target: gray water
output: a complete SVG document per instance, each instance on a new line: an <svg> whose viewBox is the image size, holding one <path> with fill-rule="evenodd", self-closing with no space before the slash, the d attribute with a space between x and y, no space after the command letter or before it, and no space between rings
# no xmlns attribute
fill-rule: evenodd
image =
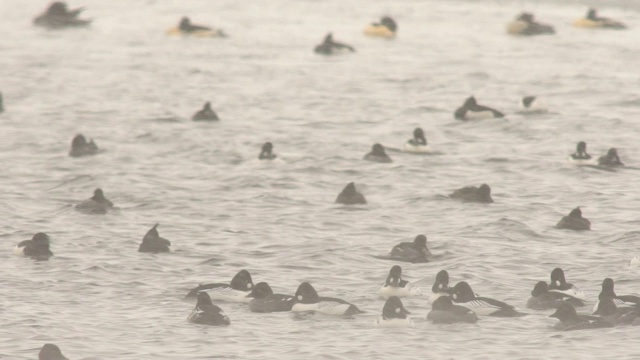
<svg viewBox="0 0 640 360"><path fill-rule="evenodd" d="M430 307L425 297L404 301L417 326L409 329L374 329L384 301L376 294L393 263L372 257L388 252L394 244L424 232L437 259L427 264L402 264L405 278L430 288L437 271L447 269L454 282L466 280L478 294L503 300L524 311L531 287L557 266L595 303L603 277L615 278L618 294L640 291L638 272L626 265L636 252L640 236L638 171L640 122L640 2L636 1L234 1L77 1L69 4L88 8L84 16L96 18L89 30L48 31L30 26L31 19L45 9L45 1L1 0L0 9L0 91L4 93L6 113L0 114L1 208L0 295L0 358L33 359L44 342L57 343L69 359L360 358L511 359L638 358L638 328L625 327L564 333L552 329L548 311L514 319L483 319L475 325L433 325L423 320ZM226 282L243 267L281 293L294 293L300 282L310 281L321 295L347 299L368 313L352 318L249 313L246 304L219 303L233 323L227 328L200 326L185 321L195 303L181 299L197 283ZM398 149L416 126L422 126L431 145L443 155L421 156L392 152L393 164L372 163L361 160L375 141ZM615 146L629 168L613 171L572 166L566 159L582 139L594 157ZM533 11L540 21L555 25L556 35L522 39L505 35L505 25L523 10ZM507 112L507 118L465 123L455 121L451 113L472 93L480 102ZM164 36L183 14L195 22L225 29L229 39L183 39ZM12 256L12 246L40 231L50 234L55 255L47 262ZM584 15L588 5L600 5L601 14L630 24L627 31L593 31L571 27L571 21ZM494 205L457 203L445 197L456 188L484 183L492 186ZM104 215L85 215L72 209L98 186L120 209ZM160 234L173 242L174 253L154 255L136 252L144 233L158 221ZM365 38L361 28L387 13L399 23L399 37L393 41ZM330 29L336 40L352 44L358 53L332 57L317 56L312 49ZM554 229L557 220L578 205L593 225L590 233ZM67 156L71 139L78 132L95 139L103 154L80 159ZM367 206L347 207L332 204L336 196L349 181L355 181L370 202ZM537 94L552 112L531 118L516 114L519 96ZM190 122L190 116L209 99L222 121L214 124ZM256 160L261 144L271 140L280 161L266 163Z"/></svg>

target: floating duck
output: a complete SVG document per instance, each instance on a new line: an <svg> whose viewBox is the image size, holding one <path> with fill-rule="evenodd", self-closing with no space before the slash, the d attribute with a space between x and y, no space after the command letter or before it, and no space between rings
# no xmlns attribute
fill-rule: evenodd
<svg viewBox="0 0 640 360"><path fill-rule="evenodd" d="M508 24L507 29L508 34L529 36L534 35L555 34L555 31L553 27L549 25L539 23L534 20L534 15L526 12L519 15L516 20Z"/></svg>
<svg viewBox="0 0 640 360"><path fill-rule="evenodd" d="M169 29L167 32L168 35L179 36L201 37L206 38L227 37L223 30L219 29L214 29L204 26L192 24L190 18L184 16L179 23L178 27Z"/></svg>
<svg viewBox="0 0 640 360"><path fill-rule="evenodd" d="M587 13L586 17L574 21L573 24L574 26L584 28L594 28L621 29L625 29L628 27L626 25L618 21L603 17L599 17L597 14L597 10L593 8L590 8Z"/></svg>
<svg viewBox="0 0 640 360"><path fill-rule="evenodd" d="M369 36L376 37L380 37L388 39L392 39L395 38L398 28L396 22L390 17L386 16L382 17L379 23L373 23L368 26L364 29L364 34Z"/></svg>

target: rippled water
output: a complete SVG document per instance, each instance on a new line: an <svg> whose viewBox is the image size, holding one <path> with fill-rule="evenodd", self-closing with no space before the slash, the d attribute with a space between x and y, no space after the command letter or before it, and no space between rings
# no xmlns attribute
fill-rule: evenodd
<svg viewBox="0 0 640 360"><path fill-rule="evenodd" d="M549 328L556 321L540 311L519 319L483 319L476 325L435 326L423 320L430 307L425 299L405 300L417 328L396 330L372 328L384 302L376 294L393 262L373 258L424 232L437 259L427 264L402 264L406 278L430 286L437 271L447 268L454 282L467 280L479 294L501 299L523 310L533 285L557 266L595 302L603 277L613 277L621 294L640 290L639 273L626 267L640 240L638 170L605 171L571 166L565 161L579 140L587 141L591 155L599 156L615 145L624 163L639 168L640 100L640 4L636 1L283 1L96 1L71 2L96 19L91 29L53 32L31 27L30 20L46 6L38 1L3 0L0 5L0 91L4 93L6 113L0 114L2 217L0 358L32 360L43 342L56 342L70 359L355 358L547 359L637 357L637 327L561 333ZM185 321L194 304L181 298L197 283L228 281L242 267L252 272L255 282L268 281L276 292L293 293L300 282L311 281L322 295L348 299L368 313L351 319L250 313L244 304L219 303L232 320L230 328L198 326ZM398 149L419 125L440 156L414 156L391 151L393 164L368 163L361 159L375 141ZM507 37L504 26L522 10L534 11L540 21L555 25L558 35L529 38ZM187 14L196 22L224 28L229 39L170 39L163 32ZM508 114L506 119L464 123L453 120L452 112L469 95ZM630 24L628 31L590 31L571 27L569 22L585 13L588 4L600 5L602 14ZM13 256L10 248L41 230L52 236L53 259L39 262ZM493 188L494 205L461 204L445 197L456 188L486 182ZM393 42L363 37L362 26L388 12L399 22L399 37ZM77 213L72 206L90 195L97 186L121 209L102 216ZM136 250L145 232L158 221L160 234L173 242L175 253L158 255L140 254ZM326 58L311 51L329 29L337 40L355 45L358 53ZM72 137L81 131L107 151L95 157L77 159L66 156ZM554 224L578 204L593 224L591 232L555 230ZM355 208L333 205L336 194L350 181L357 182L370 204ZM526 118L515 113L520 95L537 94L553 112ZM193 123L188 118L209 99L222 121L215 124ZM264 141L272 141L281 160L266 164L255 159Z"/></svg>

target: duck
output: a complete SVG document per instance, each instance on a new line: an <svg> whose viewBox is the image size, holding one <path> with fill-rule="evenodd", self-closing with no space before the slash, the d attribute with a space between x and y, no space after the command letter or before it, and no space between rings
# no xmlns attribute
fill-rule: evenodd
<svg viewBox="0 0 640 360"><path fill-rule="evenodd" d="M610 148L607 153L606 155L602 156L598 159L598 165L603 166L611 167L624 166L619 157L617 151L618 150L614 148Z"/></svg>
<svg viewBox="0 0 640 360"><path fill-rule="evenodd" d="M38 356L38 360L70 360L63 355L60 349L57 345L49 343L45 343L42 347L39 352Z"/></svg>
<svg viewBox="0 0 640 360"><path fill-rule="evenodd" d="M380 37L388 39L393 39L396 35L398 27L396 22L392 18L388 16L381 17L380 23L373 23L368 26L364 29L364 34L368 36L375 37Z"/></svg>
<svg viewBox="0 0 640 360"><path fill-rule="evenodd" d="M602 283L602 288L600 293L598 297L598 302L594 305L593 310L593 314L597 314L596 313L601 302L607 299L611 299L615 306L627 308L640 308L640 297L635 295L617 295L614 290L614 280L610 278L605 278Z"/></svg>
<svg viewBox="0 0 640 360"><path fill-rule="evenodd" d="M423 130L419 127L414 129L413 134L413 138L406 141L403 148L405 152L412 153L432 153L433 151L428 144Z"/></svg>
<svg viewBox="0 0 640 360"><path fill-rule="evenodd" d="M634 324L640 317L640 306L628 307L617 307L613 296L602 296L599 300L593 313L594 316L599 315L599 320L609 324L612 326Z"/></svg>
<svg viewBox="0 0 640 360"><path fill-rule="evenodd" d="M205 292L200 292L197 296L197 303L193 311L188 317L188 322L199 324L217 326L225 326L230 325L230 319L226 316L221 308L213 304L209 294Z"/></svg>
<svg viewBox="0 0 640 360"><path fill-rule="evenodd" d="M454 113L455 119L460 120L478 120L494 118L501 118L505 115L501 112L492 108L477 104L475 97L471 96L465 100L463 106L457 109Z"/></svg>
<svg viewBox="0 0 640 360"><path fill-rule="evenodd" d="M525 115L531 115L545 113L549 110L543 105L541 103L536 96L525 96L520 99L520 105L521 109L520 109L519 113Z"/></svg>
<svg viewBox="0 0 640 360"><path fill-rule="evenodd" d="M413 321L407 315L412 314L407 310L405 309L402 302L398 296L391 296L386 301L383 307L382 316L375 321L375 326L383 328L396 328L413 327Z"/></svg>
<svg viewBox="0 0 640 360"><path fill-rule="evenodd" d="M399 265L394 265L390 270L384 285L379 291L380 295L386 298L394 296L399 297L404 297L421 296L422 294L421 289L413 286L407 281L402 279L402 269Z"/></svg>
<svg viewBox="0 0 640 360"><path fill-rule="evenodd" d="M254 285L250 273L246 270L243 269L236 274L231 281L230 284L222 283L201 284L197 287L189 291L185 298L196 297L201 292L207 292L212 299L230 302L250 303L251 299L247 297L251 292Z"/></svg>
<svg viewBox="0 0 640 360"><path fill-rule="evenodd" d="M272 289L267 282L260 282L253 287L250 293L246 297L251 299L249 303L249 307L252 312L265 313L290 311L295 301L295 297L290 295L274 294Z"/></svg>
<svg viewBox="0 0 640 360"><path fill-rule="evenodd" d="M501 301L489 298L476 296L471 287L467 282L462 281L456 284L451 291L451 298L456 304L460 304L473 310L478 316L509 317L518 317L526 315L526 314L518 312L514 307Z"/></svg>
<svg viewBox="0 0 640 360"><path fill-rule="evenodd" d="M355 50L352 46L345 44L333 41L333 37L332 33L328 33L325 37L322 44L316 46L314 50L316 53L324 55L331 55L348 51L349 52L355 52Z"/></svg>
<svg viewBox="0 0 640 360"><path fill-rule="evenodd" d="M579 306L577 307L585 306L584 299L585 301L585 294L574 285L566 281L563 269L560 268L556 268L552 270L550 277L549 290L555 297L570 303L574 306Z"/></svg>
<svg viewBox="0 0 640 360"><path fill-rule="evenodd" d="M102 189L96 188L92 197L78 204L74 207L79 211L92 214L104 214L114 207L112 202L105 197Z"/></svg>
<svg viewBox="0 0 640 360"><path fill-rule="evenodd" d="M555 34L555 30L552 26L536 22L532 13L523 12L516 19L516 20L508 24L507 29L507 33L514 35L519 35L530 36L534 35Z"/></svg>
<svg viewBox="0 0 640 360"><path fill-rule="evenodd" d="M3 97L3 96L1 92L0 93L0 113L4 112L5 108L4 110Z"/></svg>
<svg viewBox="0 0 640 360"><path fill-rule="evenodd" d="M396 260L414 263L421 263L428 262L432 254L427 247L427 237L421 234L416 236L413 242L401 242L393 247L390 253L390 258Z"/></svg>
<svg viewBox="0 0 640 360"><path fill-rule="evenodd" d="M432 310L427 315L426 319L435 324L471 323L477 323L478 318L475 312L463 306L458 305L454 305L451 298L447 296L441 296L432 303Z"/></svg>
<svg viewBox="0 0 640 360"><path fill-rule="evenodd" d="M381 144L377 143L372 146L372 150L368 153L365 155L364 160L373 161L371 162L387 163L391 163L392 159L386 154L385 149Z"/></svg>
<svg viewBox="0 0 640 360"><path fill-rule="evenodd" d="M367 204L367 202L364 196L356 190L354 182L350 182L342 191L338 196L334 202L337 203L346 205Z"/></svg>
<svg viewBox="0 0 640 360"><path fill-rule="evenodd" d="M437 273L436 278L432 287L432 294L430 298L430 303L434 303L438 298L444 296L449 297L451 294L451 290L449 287L449 275L446 270L442 270Z"/></svg>
<svg viewBox="0 0 640 360"><path fill-rule="evenodd" d="M210 102L206 102L201 110L200 110L193 115L192 118L193 121L219 121L219 118L216 113L212 110Z"/></svg>
<svg viewBox="0 0 640 360"><path fill-rule="evenodd" d="M159 236L157 229L159 225L157 222L145 235L142 242L139 247L138 252L158 253L165 252L170 252L171 246L170 241Z"/></svg>
<svg viewBox="0 0 640 360"><path fill-rule="evenodd" d="M258 157L259 160L273 160L277 158L277 155L272 153L273 149L273 145L271 142L267 142L265 143L264 143L261 149L261 151Z"/></svg>
<svg viewBox="0 0 640 360"><path fill-rule="evenodd" d="M75 157L80 157L94 155L98 153L98 148L92 138L88 143L86 139L83 134L78 134L73 138L70 151L68 156Z"/></svg>
<svg viewBox="0 0 640 360"><path fill-rule="evenodd" d="M587 218L582 217L582 213L580 207L576 207L570 212L568 216L563 216L560 221L556 224L556 228L561 229L577 230L578 231L586 230L590 230L591 223Z"/></svg>
<svg viewBox="0 0 640 360"><path fill-rule="evenodd" d="M541 310L556 309L563 302L562 298L559 298L552 293L549 292L549 285L543 281L538 281L531 292L531 297L527 302L527 308L534 310Z"/></svg>
<svg viewBox="0 0 640 360"><path fill-rule="evenodd" d="M609 323L604 321L600 321L595 317L582 315L578 315L573 305L567 302L564 302L559 305L555 312L548 317L557 318L560 322L553 326L558 330L567 331L587 329L607 327L612 327Z"/></svg>
<svg viewBox="0 0 640 360"><path fill-rule="evenodd" d="M87 27L91 22L91 20L79 19L78 15L85 9L79 8L73 10L69 10L66 3L56 1L51 4L44 13L36 17L33 21L33 25L51 29L61 29L79 27Z"/></svg>
<svg viewBox="0 0 640 360"><path fill-rule="evenodd" d="M455 191L449 195L451 198L460 200L464 202L489 203L493 203L493 200L491 196L491 189L488 184L483 184L478 187L472 186L464 187Z"/></svg>
<svg viewBox="0 0 640 360"><path fill-rule="evenodd" d="M599 17L595 8L588 9L586 17L574 21L573 24L574 26L584 28L601 28L621 30L628 28L625 24L619 21L603 17Z"/></svg>
<svg viewBox="0 0 640 360"><path fill-rule="evenodd" d="M31 240L26 240L22 241L14 247L14 254L20 256L24 256L33 258L38 259L47 259L53 255L50 249L50 238L46 233L40 232L34 235Z"/></svg>
<svg viewBox="0 0 640 360"><path fill-rule="evenodd" d="M341 299L326 297L320 297L311 284L307 282L303 282L298 288L295 295L296 301L292 307L291 311L296 312L304 312L311 311L329 315L333 315L348 316L362 313L362 311L352 304Z"/></svg>
<svg viewBox="0 0 640 360"><path fill-rule="evenodd" d="M586 150L587 145L584 141L580 141L576 147L576 152L570 155L569 161L577 165L593 165L594 163L592 156L587 153Z"/></svg>
<svg viewBox="0 0 640 360"><path fill-rule="evenodd" d="M181 18L178 26L174 28L168 30L167 34L169 35L186 36L195 37L214 38L218 37L223 38L228 35L221 29L214 29L205 26L192 24L190 18L185 16Z"/></svg>

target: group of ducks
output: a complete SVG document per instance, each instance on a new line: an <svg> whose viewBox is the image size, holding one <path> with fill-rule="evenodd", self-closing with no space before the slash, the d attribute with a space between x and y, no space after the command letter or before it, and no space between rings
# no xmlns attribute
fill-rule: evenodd
<svg viewBox="0 0 640 360"><path fill-rule="evenodd" d="M534 19L534 15L530 13L524 12L519 15L514 21L508 24L507 29L508 33L516 35L523 35L527 36L534 35L555 34L555 29L550 25L539 23ZM591 8L588 9L586 17L577 20L572 23L575 27L591 28L625 29L626 29L626 25L618 21L603 17L598 16L596 9Z"/></svg>

